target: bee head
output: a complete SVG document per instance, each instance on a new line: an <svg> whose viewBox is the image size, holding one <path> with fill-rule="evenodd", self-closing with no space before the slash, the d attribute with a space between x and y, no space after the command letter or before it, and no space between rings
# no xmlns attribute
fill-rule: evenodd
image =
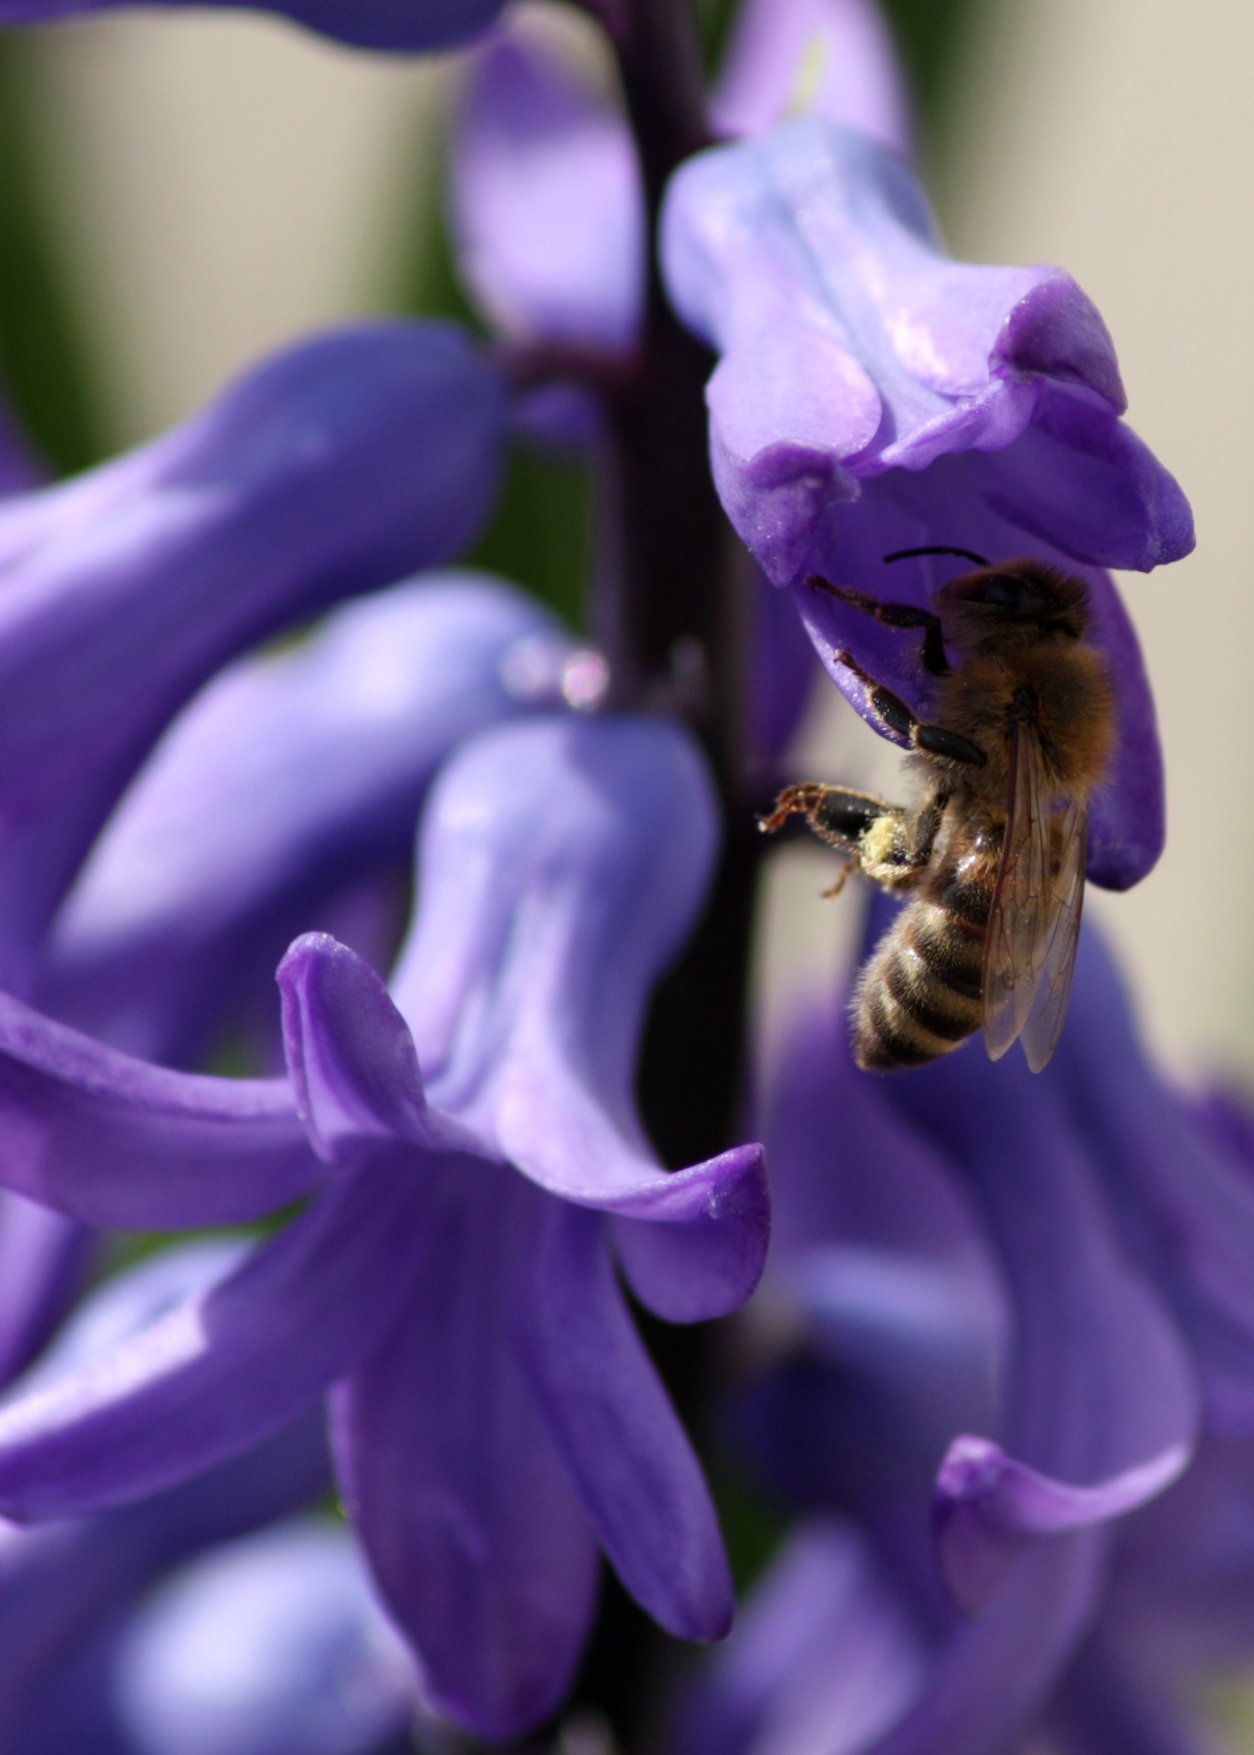
<svg viewBox="0 0 1254 1755"><path fill-rule="evenodd" d="M942 620L956 613L973 632L1019 628L1032 638L1053 635L1079 640L1087 631L1091 621L1088 588L1082 580L1046 564L1027 558L965 574L944 586L937 595Z"/></svg>

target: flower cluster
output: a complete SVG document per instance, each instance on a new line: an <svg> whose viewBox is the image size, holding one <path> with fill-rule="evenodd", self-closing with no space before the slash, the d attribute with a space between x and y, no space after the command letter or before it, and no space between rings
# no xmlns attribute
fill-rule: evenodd
<svg viewBox="0 0 1254 1755"><path fill-rule="evenodd" d="M1145 1060L1102 945L1085 940L1064 1045L1044 1077L965 1052L888 1086L854 1068L839 1001L798 1019L756 1101L764 1145L745 1140L748 950L761 809L823 670L880 731L879 685L920 714L932 683L911 632L954 564L923 546L1056 564L1085 580L1114 697L1114 758L1091 811L1088 878L1121 889L1145 876L1163 845L1162 777L1149 684L1109 567L1150 569L1192 546L1190 511L1177 485L1129 428L1112 342L1089 299L1061 270L972 267L947 258L909 162L909 114L874 0L745 0L723 68L706 81L688 7L669 0L587 0L619 79L613 98L496 0L273 0L268 9L347 44L396 53L470 47L450 141L450 233L485 332L438 320L365 321L289 346L168 435L69 482L39 487L15 434L0 480L0 1382L0 1748L209 1755L300 1749L377 1755L458 1734L556 1751L572 1694L617 1747L689 1755L997 1755L1043 1729L1068 1750L1148 1749L1137 1726L1185 1710L1196 1676L1243 1649L1228 1606L1248 1578L1254 1420L1254 1129L1232 1105L1180 1098ZM467 557L493 518L513 449L561 445L598 484L597 559L580 631ZM651 1626L614 1600L598 1622L601 1556L654 1625L686 1641L723 1641L734 1620L733 1576L704 1462L720 1443L793 1526L724 1652L665 1700ZM122 0L0 0L0 24L32 24ZM119 1267L118 1235L139 1232L145 1249ZM333 1491L347 1526L310 1510Z"/></svg>

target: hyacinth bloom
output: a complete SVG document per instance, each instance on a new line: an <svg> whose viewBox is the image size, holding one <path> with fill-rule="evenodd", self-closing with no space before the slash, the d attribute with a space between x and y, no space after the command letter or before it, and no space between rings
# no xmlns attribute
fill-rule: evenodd
<svg viewBox="0 0 1254 1755"><path fill-rule="evenodd" d="M505 386L469 340L448 324L375 323L337 331L293 347L240 379L196 418L128 456L55 489L12 498L0 505L0 555L6 586L0 622L0 665L4 755L0 759L0 971L9 990L31 980L34 948L101 823L172 714L218 667L242 650L346 597L373 589L451 556L472 538L493 505L508 414Z"/></svg>
<svg viewBox="0 0 1254 1755"><path fill-rule="evenodd" d="M222 672L175 723L112 819L54 925L34 993L40 1009L135 1054L167 1064L193 1066L247 1003L268 1021L274 1017L272 972L291 939L312 923L331 926L364 892L367 903L408 867L421 799L439 763L469 732L557 695L570 644L547 613L503 582L477 573L450 571L416 578L338 611L304 645L281 654L251 657ZM384 958L395 908L386 892L378 898Z"/></svg>
<svg viewBox="0 0 1254 1755"><path fill-rule="evenodd" d="M671 1321L723 1315L750 1293L762 1265L767 1220L760 1148L747 1146L669 1176L656 1164L635 1120L630 1094L637 1038L650 985L678 947L701 899L716 841L709 786L692 746L666 721L561 718L524 720L474 738L441 774L424 817L418 919L393 981L395 1004L362 959L324 936L299 940L281 970L289 1061L301 1111L328 1168L325 1189L301 1217L222 1280L113 1349L105 1365L16 1396L0 1421L0 1503L16 1515L65 1516L151 1492L255 1442L338 1378L333 1421L340 1479L383 1593L418 1652L432 1701L488 1736L510 1735L547 1712L564 1691L591 1618L598 1540L635 1596L667 1627L694 1638L718 1637L730 1619L730 1584L712 1509L695 1458L635 1333L612 1274L610 1244L638 1297ZM43 1085L37 1170L46 1175L75 1119L64 1085ZM116 1056L134 1080L170 1079L242 1106L272 1087L164 1074ZM118 1173L138 1215L146 1174L131 1162ZM259 1180L273 1191L283 1163L276 1148ZM21 1068L12 1075L14 1121L24 1113ZM129 1093L120 1074L108 1096L124 1115ZM168 1207L169 1195L153 1189L146 1224ZM97 1155L92 1187L109 1182Z"/></svg>
<svg viewBox="0 0 1254 1755"><path fill-rule="evenodd" d="M103 1731L107 1713L94 1685L71 1685L75 1674L93 1669L95 1654L112 1643L152 1582L206 1547L234 1538L305 1505L329 1478L325 1442L317 1420L307 1415L257 1447L196 1479L136 1505L87 1518L26 1529L8 1523L0 1527L0 1749L74 1747L62 1719L73 1718L79 1737L96 1717ZM181 1245L126 1271L90 1294L38 1366L41 1381L76 1371L174 1302L219 1277L238 1261L242 1245L235 1243Z"/></svg>
<svg viewBox="0 0 1254 1755"><path fill-rule="evenodd" d="M969 1054L888 1086L855 1073L837 1019L809 1017L781 1047L763 1130L772 1165L778 1247L766 1288L769 1334L796 1337L740 1407L735 1429L779 1494L825 1519L798 1532L727 1653L698 1688L675 1733L675 1755L718 1751L919 1755L1018 1748L1040 1721L1075 1750L1141 1750L1148 1725L1172 1722L1207 1668L1249 1657L1249 1626L1233 1605L1247 1587L1253 1334L1235 1265L1251 1260L1252 1155L1233 1123L1223 1131L1165 1085L1136 1043L1123 991L1099 939L1086 936L1072 1004L1078 1039L1047 1082ZM833 1648L859 1653L859 1662L832 1666Z"/></svg>
<svg viewBox="0 0 1254 1755"><path fill-rule="evenodd" d="M449 48L469 41L487 29L501 11L506 0L163 0L171 9L224 8L270 11L346 44L375 50L420 51ZM0 0L0 24L35 24L129 6L133 0Z"/></svg>
<svg viewBox="0 0 1254 1755"><path fill-rule="evenodd" d="M521 1738L562 1705L593 1624L600 1552L661 1628L716 1640L731 1623L730 1570L688 1422L711 1398L710 1352L675 1337L674 1407L631 1311L690 1324L737 1309L761 1273L768 1221L762 1148L734 1147L758 790L788 740L819 662L865 707L844 652L922 706L918 639L816 599L810 573L922 605L953 563L885 564L895 547L950 542L1000 559L1031 552L1085 573L1118 687L1119 750L1093 820L1091 876L1126 885L1149 868L1161 840L1161 777L1147 685L1106 565L1153 566L1192 540L1178 489L1127 429L1111 343L1089 302L1059 270L974 269L946 259L906 162L908 114L872 0L747 0L719 78L705 84L688 0L587 0L620 76L595 93L506 24L471 66L452 147L452 231L464 278L500 339L483 347L450 324L368 323L297 346L248 375L178 432L73 484L0 502L0 922L0 1180L14 1205L10 1370L37 1356L0 1404L0 1512L51 1527L12 1533L15 1676L33 1702L72 1673L65 1740L112 1755L292 1755L328 1725L317 1688L339 1651L360 1651L363 1568L409 1653L382 1715L345 1728L387 1742L409 1693L478 1739ZM1034 1725L1093 1746L1103 1676L1141 1671L1184 1584L1212 1612L1210 1560L1246 1499L1248 1167L1231 1114L1209 1115L1166 1094L1129 1033L1117 987L1091 947L1079 971L1075 1021L1047 1083L964 1054L893 1089L859 1077L830 1017L799 1033L768 1114L787 1197L769 1305L805 1338L741 1407L740 1429L777 1485L829 1521L799 1533L735 1675L714 1684L684 1754L1001 1755ZM491 515L507 445L533 435L577 441L597 482L591 699L561 632L497 581L408 578L465 550ZM306 1571L290 1547L220 1556L134 1618L134 1593L208 1541L221 1482L324 1413L349 1532ZM182 1230L265 1220L90 1347L38 1348L71 1297L82 1226ZM266 10L359 44L405 51L472 41L504 11L498 0L278 0ZM181 1750L212 1643L233 1662L267 1639L269 1603L290 1631L292 1660L263 1659L265 1688L223 1696L207 1749ZM599 1628L594 1660L643 1695L640 1618ZM636 1076L651 1125L685 1123L687 1168L664 1170L636 1106ZM222 1041L287 1077L224 1079L196 1070ZM653 1753L656 1737L591 1687L615 1748ZM0 0L0 26L111 7ZM419 819L414 921L401 945L398 898ZM304 641L284 654L243 655L288 629ZM749 563L770 610L743 617ZM719 496L746 552L725 555ZM1180 1550L1186 1525L1199 1534L1192 1581ZM79 1622L64 1580L83 1576Z"/></svg>
<svg viewBox="0 0 1254 1755"><path fill-rule="evenodd" d="M838 658L841 651L923 713L927 681L916 643L807 583L815 574L884 600L921 605L962 563L931 557L885 565L885 555L924 544L948 543L998 561L1029 554L1079 573L1091 586L1096 642L1107 652L1116 689L1117 737L1109 784L1095 799L1090 825L1089 876L1118 889L1142 878L1162 850L1162 777L1151 700L1134 632L1104 567L1149 568L1187 553L1194 541L1189 507L1175 482L1119 419L1126 402L1109 336L1096 310L1070 277L1055 268L999 269L957 264L942 254L925 200L907 165L866 136L815 116L788 123L760 139L699 153L673 178L662 220L662 266L675 308L720 357L708 388L711 460L720 499L736 529L775 584L792 590L822 659L855 708L869 717L866 684Z"/></svg>
<svg viewBox="0 0 1254 1755"><path fill-rule="evenodd" d="M113 1699L119 1720L142 1755L273 1755L290 1748L312 1755L413 1755L411 1725L417 1707L412 1664L403 1644L378 1605L356 1546L346 1529L307 1519L253 1535L200 1559L168 1582L126 1631L116 1651Z"/></svg>
<svg viewBox="0 0 1254 1755"><path fill-rule="evenodd" d="M460 94L450 161L449 211L462 274L483 315L506 337L613 355L629 354L640 340L649 242L637 145L623 111L577 66L555 53L551 43L527 31L526 20L491 37L471 64ZM753 0L742 7L721 74L709 96L712 129L733 134L759 135L800 104L901 148L907 135L905 96L882 20L868 0Z"/></svg>

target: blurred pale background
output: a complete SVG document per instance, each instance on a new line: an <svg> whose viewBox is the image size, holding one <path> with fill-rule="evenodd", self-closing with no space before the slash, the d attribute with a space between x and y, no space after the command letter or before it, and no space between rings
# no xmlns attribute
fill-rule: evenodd
<svg viewBox="0 0 1254 1755"><path fill-rule="evenodd" d="M1171 841L1161 867L1135 894L1093 902L1126 951L1158 1042L1182 1068L1254 1069L1254 932L1247 904L1254 868L1254 719L1248 710L1254 618L1247 581L1254 563L1254 503L1244 409L1254 393L1254 217L1248 192L1254 11L1219 0L1002 0L987 8L967 51L931 182L952 247L975 260L1063 263L1096 299L1117 339L1135 426L1186 484L1197 513L1200 553L1180 566L1126 583L1158 692L1169 765ZM440 70L343 52L270 19L119 14L46 34L37 45L59 225L95 298L89 304L112 442L125 443L182 416L255 355L308 328L371 307L393 247L398 198L411 221L413 164L438 123Z"/></svg>

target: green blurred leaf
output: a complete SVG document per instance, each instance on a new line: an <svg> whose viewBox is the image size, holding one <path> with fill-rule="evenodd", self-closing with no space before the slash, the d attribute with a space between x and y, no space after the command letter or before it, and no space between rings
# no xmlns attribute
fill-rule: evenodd
<svg viewBox="0 0 1254 1755"><path fill-rule="evenodd" d="M466 559L467 564L487 568L509 578L552 607L573 627L581 627L592 555L592 487L590 470L583 461L560 458L518 445L513 449L501 502L491 529ZM401 253L386 273L385 300L389 308L404 314L451 317L481 331L482 327L459 280L443 202L444 170L442 162L435 173L413 189L409 216L400 214L397 231L405 240Z"/></svg>
<svg viewBox="0 0 1254 1755"><path fill-rule="evenodd" d="M17 33L0 34L0 308L0 379L22 426L54 473L72 472L99 460L104 450L97 389L79 316L80 302L90 291L77 282L54 223L47 152L47 121L37 40Z"/></svg>

